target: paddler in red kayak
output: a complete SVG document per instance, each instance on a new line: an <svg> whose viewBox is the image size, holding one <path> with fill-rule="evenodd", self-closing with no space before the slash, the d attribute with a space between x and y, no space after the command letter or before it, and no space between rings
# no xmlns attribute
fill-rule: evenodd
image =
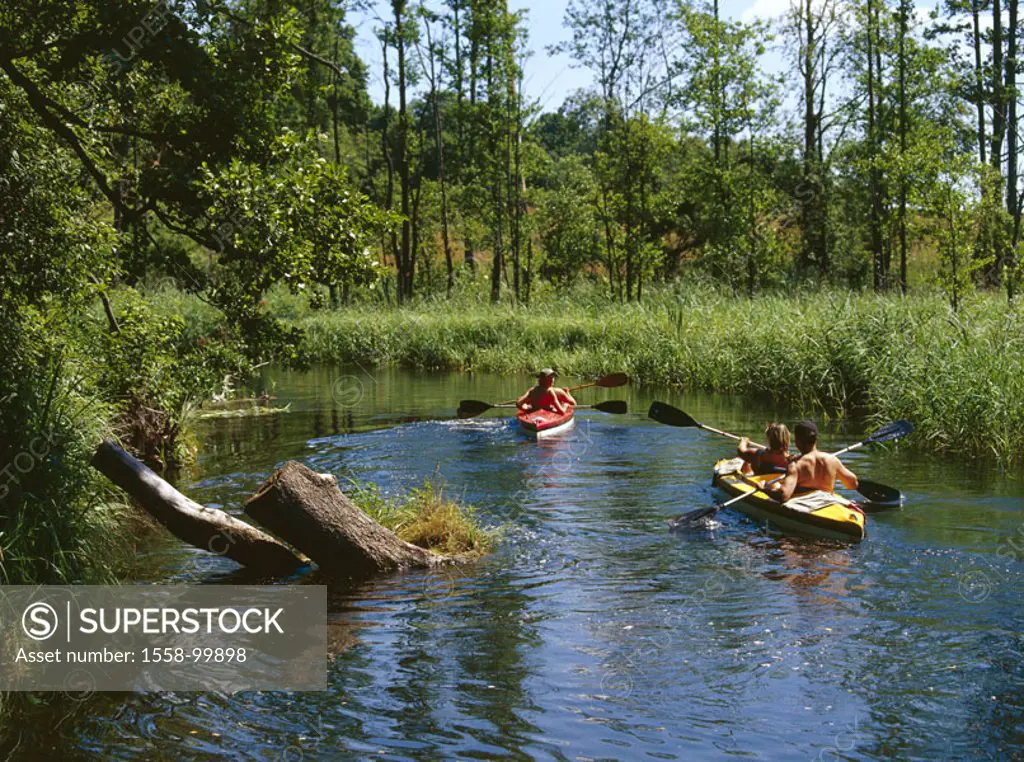
<svg viewBox="0 0 1024 762"><path fill-rule="evenodd" d="M578 404L568 390L553 386L556 373L552 368L545 368L539 372L537 385L533 387L517 400L517 407L522 411L548 410L558 413L564 413L571 406Z"/></svg>
<svg viewBox="0 0 1024 762"><path fill-rule="evenodd" d="M764 433L767 443L767 448L755 446L747 437L741 437L737 450L738 454L745 462L745 471L758 475L772 473L779 469L786 470L789 464L790 432L784 424L773 422L766 427Z"/></svg>

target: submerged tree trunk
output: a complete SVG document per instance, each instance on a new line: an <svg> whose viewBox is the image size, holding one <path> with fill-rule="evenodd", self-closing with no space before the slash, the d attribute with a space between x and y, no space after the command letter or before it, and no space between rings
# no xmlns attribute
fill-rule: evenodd
<svg viewBox="0 0 1024 762"><path fill-rule="evenodd" d="M144 509L179 539L203 550L228 557L247 567L273 573L286 573L304 565L303 561L283 544L255 527L231 516L223 511L202 506L181 494L153 471L112 442L104 440L97 449L91 461L92 466L126 492Z"/></svg>
<svg viewBox="0 0 1024 762"><path fill-rule="evenodd" d="M245 509L252 518L304 552L327 573L338 576L348 576L413 567L429 567L444 563L446 558L400 540L396 535L369 517L339 490L333 476L317 473L297 462L289 461L271 477L247 503Z"/></svg>

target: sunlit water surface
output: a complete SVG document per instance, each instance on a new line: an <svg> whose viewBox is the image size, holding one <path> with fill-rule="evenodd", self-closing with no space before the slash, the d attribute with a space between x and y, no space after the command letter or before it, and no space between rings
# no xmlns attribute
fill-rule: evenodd
<svg viewBox="0 0 1024 762"><path fill-rule="evenodd" d="M180 485L192 498L239 514L243 502L283 460L297 459L319 471L376 483L394 495L432 479L444 481L448 493L478 507L483 521L506 529L497 553L464 569L383 577L357 587L331 586L329 689L324 693L100 695L67 708L44 739L25 739L22 755L140 759L536 758L543 759L1024 759L1024 661L1021 602L1024 538L1024 489L1020 475L897 451L860 451L846 458L853 469L907 493L904 510L871 516L866 541L849 546L769 536L739 514L724 512L715 528L683 535L667 532L667 517L714 502L709 466L732 449L730 441L694 430L669 428L645 419L647 405L657 396L726 431L757 434L768 420L793 413L724 398L627 389L580 392L581 402L625 397L635 412L623 417L581 414L574 433L539 444L522 436L507 418L490 415L466 422L451 420L458 398L497 400L516 396L530 379L325 369L307 373L271 372L266 380L288 412L277 416L201 423L202 456L195 480ZM168 540L140 561L140 577L171 582L250 581L230 563ZM839 446L859 439L856 425L825 427L823 444ZM322 581L310 574L292 583Z"/></svg>

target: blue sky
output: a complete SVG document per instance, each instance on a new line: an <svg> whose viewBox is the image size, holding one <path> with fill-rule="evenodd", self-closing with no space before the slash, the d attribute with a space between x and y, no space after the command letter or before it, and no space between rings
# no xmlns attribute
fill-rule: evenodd
<svg viewBox="0 0 1024 762"><path fill-rule="evenodd" d="M533 54L525 63L524 90L527 98L539 103L543 111L555 111L570 93L591 83L592 75L587 70L575 68L567 55L548 55L546 48L568 38L568 33L563 26L563 19L568 0L509 0L511 10L527 10L528 45ZM352 15L349 20L357 29L356 51L369 67L369 87L371 96L378 104L383 101L380 45L373 31L383 25L380 17L388 17L389 5L387 0L376 0L376 12ZM785 13L793 0L719 0L722 15L747 22L757 19L773 20ZM783 56L777 44L761 59L764 70L770 73L785 72ZM928 23L928 12L936 5L936 0L916 0L914 14L921 26ZM836 81L831 89L842 88L842 83ZM790 92L786 98L793 100L795 92ZM986 18L982 25L990 26Z"/></svg>
<svg viewBox="0 0 1024 762"><path fill-rule="evenodd" d="M591 76L587 71L573 68L567 55L550 56L546 51L547 47L568 38L568 34L562 24L565 10L568 0L509 0L511 10L527 10L527 26L529 34L529 46L533 53L525 65L524 90L528 98L537 100L545 111L556 110L570 92L590 84ZM377 102L383 102L380 46L374 35L374 30L383 24L370 13L350 16L350 20L357 29L357 52L370 68L370 96ZM767 18L781 14L788 6L790 0L723 0L720 6L723 13L737 19L749 20L756 16ZM387 17L388 3L377 2L377 15ZM765 61L770 67L778 61Z"/></svg>

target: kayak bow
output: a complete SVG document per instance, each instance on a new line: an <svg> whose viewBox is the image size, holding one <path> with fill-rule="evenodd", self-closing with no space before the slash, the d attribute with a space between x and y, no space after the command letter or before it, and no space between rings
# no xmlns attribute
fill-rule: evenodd
<svg viewBox="0 0 1024 762"><path fill-rule="evenodd" d="M571 429L574 424L574 408L570 406L565 413L559 413L547 410L539 410L526 412L520 411L516 416L521 429L532 436L539 438L560 434Z"/></svg>

